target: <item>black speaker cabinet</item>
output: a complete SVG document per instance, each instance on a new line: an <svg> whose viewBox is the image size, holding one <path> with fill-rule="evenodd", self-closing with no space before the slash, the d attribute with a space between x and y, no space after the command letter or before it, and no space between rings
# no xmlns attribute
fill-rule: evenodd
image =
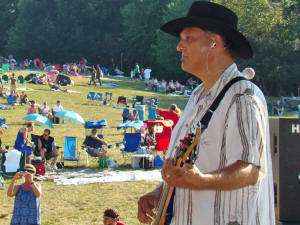
<svg viewBox="0 0 300 225"><path fill-rule="evenodd" d="M278 224L289 225L300 225L300 182L299 178L300 170L300 119L276 118L270 118L270 133L271 149L274 183L275 205L276 220L278 221Z"/></svg>

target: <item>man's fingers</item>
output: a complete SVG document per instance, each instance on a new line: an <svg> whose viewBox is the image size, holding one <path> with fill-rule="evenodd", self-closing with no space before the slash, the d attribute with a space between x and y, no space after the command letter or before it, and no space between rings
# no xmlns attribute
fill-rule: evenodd
<svg viewBox="0 0 300 225"><path fill-rule="evenodd" d="M138 209L138 220L139 218L140 222L145 223L151 223L152 219L151 217L155 217L155 215L152 211L149 206L149 204L145 203L144 202L140 200L139 202ZM151 216L148 216L149 215Z"/></svg>

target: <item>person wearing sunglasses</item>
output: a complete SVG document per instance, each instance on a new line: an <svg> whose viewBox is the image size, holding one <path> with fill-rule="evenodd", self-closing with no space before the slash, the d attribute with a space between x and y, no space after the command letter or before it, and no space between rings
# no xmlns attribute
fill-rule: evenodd
<svg viewBox="0 0 300 225"><path fill-rule="evenodd" d="M58 156L58 148L56 148L54 140L54 138L50 136L50 131L49 129L45 129L43 134L42 134L38 140L38 152L41 157L46 160L53 158L53 160L50 167L46 168L49 170L53 169L56 170L57 170L56 164Z"/></svg>
<svg viewBox="0 0 300 225"><path fill-rule="evenodd" d="M24 224L39 225L41 224L41 210L40 205L41 189L41 185L33 181L34 175L36 174L36 170L34 166L30 164L25 164L24 170L15 174L15 175L12 179L10 184L8 188L7 195L10 197L15 197L13 214L10 225ZM24 178L25 182L16 186L15 181Z"/></svg>

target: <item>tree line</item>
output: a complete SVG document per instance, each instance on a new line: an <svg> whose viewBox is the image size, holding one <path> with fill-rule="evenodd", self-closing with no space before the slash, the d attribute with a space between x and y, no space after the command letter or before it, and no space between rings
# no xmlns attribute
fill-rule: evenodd
<svg viewBox="0 0 300 225"><path fill-rule="evenodd" d="M180 57L176 50L178 39L165 34L159 30L160 26L171 19L186 15L188 8L194 0L41 0L0 0L0 55L5 56L12 54L18 60L38 57L47 62L57 63L72 62L84 57L88 59L89 64L99 64L111 67L116 64L128 74L131 69L137 61L142 67L150 66L153 70L152 74L160 79L169 79L184 81L189 76L180 70ZM237 62L241 70L245 67L250 66L256 70L255 82L261 87L266 94L274 96L296 94L300 79L299 49L300 45L300 2L296 0L275 0L271 1L263 0L214 0L213 2L223 4L236 12L239 18L239 29L250 41L253 47L255 55L251 60Z"/></svg>

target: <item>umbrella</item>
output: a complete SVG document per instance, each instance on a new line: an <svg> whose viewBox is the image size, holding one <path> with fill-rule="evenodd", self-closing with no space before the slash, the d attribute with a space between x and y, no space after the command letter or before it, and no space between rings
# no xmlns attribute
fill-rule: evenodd
<svg viewBox="0 0 300 225"><path fill-rule="evenodd" d="M102 120L100 121L86 121L85 124L85 128L87 129L91 129L95 128L97 129L101 129L109 124L107 122L106 120Z"/></svg>
<svg viewBox="0 0 300 225"><path fill-rule="evenodd" d="M126 122L122 123L116 127L118 128L116 129L127 128L131 128L140 129L142 128L144 124L143 121L137 120L138 121L133 121L127 120Z"/></svg>
<svg viewBox="0 0 300 225"><path fill-rule="evenodd" d="M30 114L26 115L23 119L31 121L38 125L42 126L51 127L49 128L54 128L53 125L50 120L46 117L40 114L34 113L35 114Z"/></svg>
<svg viewBox="0 0 300 225"><path fill-rule="evenodd" d="M84 119L77 113L72 111L62 110L62 111L55 113L55 115L54 116L63 119L61 120L66 120L76 124L80 124L84 125L85 123Z"/></svg>

